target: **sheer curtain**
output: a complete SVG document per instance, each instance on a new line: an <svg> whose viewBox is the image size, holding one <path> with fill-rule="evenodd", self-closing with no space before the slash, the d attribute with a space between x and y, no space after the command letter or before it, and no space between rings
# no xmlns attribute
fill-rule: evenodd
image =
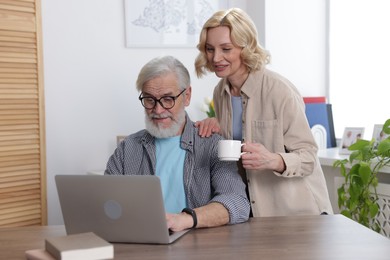
<svg viewBox="0 0 390 260"><path fill-rule="evenodd" d="M329 100L332 105L336 138L341 138L345 127L365 127L364 139L371 140L374 124L383 124L386 119L390 118L390 4L389 0L329 0L329 88Z"/></svg>

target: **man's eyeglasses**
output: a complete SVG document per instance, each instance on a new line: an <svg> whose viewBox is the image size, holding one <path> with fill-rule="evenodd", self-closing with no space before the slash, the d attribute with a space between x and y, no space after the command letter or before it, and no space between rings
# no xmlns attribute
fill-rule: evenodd
<svg viewBox="0 0 390 260"><path fill-rule="evenodd" d="M140 100L142 105L147 109L154 109L157 103L157 102L165 109L170 109L175 106L175 100L182 94L187 90L185 88L184 90L180 92L177 96L164 96L159 99L157 99L154 97L141 97L143 93L140 94L139 99Z"/></svg>

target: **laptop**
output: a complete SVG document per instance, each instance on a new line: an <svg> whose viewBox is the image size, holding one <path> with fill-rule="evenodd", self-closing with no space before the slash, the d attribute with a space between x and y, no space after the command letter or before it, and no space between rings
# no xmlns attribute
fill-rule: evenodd
<svg viewBox="0 0 390 260"><path fill-rule="evenodd" d="M179 232L172 232L168 229L166 221L164 203L159 176L133 175L120 176L116 175L56 175L55 179L66 231L68 235L77 233L92 232L109 242L128 243L163 244L168 244L172 243L189 231L189 229Z"/></svg>

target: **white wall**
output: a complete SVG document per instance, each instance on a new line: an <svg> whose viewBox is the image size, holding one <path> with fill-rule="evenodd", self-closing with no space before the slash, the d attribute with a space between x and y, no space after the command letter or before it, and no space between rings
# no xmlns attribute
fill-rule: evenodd
<svg viewBox="0 0 390 260"><path fill-rule="evenodd" d="M56 174L83 174L92 170L103 170L108 159L116 145L115 135L127 135L144 127L144 112L137 98L138 94L135 88L135 80L142 65L156 56L167 54L175 56L181 60L191 72L193 92L192 104L187 110L194 121L206 117L200 110L205 96L211 97L213 88L218 80L213 74L201 79L196 78L193 65L197 52L196 48L135 49L125 48L124 0L41 0L42 7L46 117L47 169L48 212L49 224L62 224L62 219L54 179ZM266 0L266 16L263 20L260 15L264 12L264 1L229 0L230 5L247 9L256 22L260 32L266 32L265 41L266 48L271 51L273 57L272 68L289 78L304 95L324 95L324 77L323 36L325 31L323 27L322 0L297 0L290 4L288 0ZM261 10L260 14L255 13L257 9Z"/></svg>
<svg viewBox="0 0 390 260"><path fill-rule="evenodd" d="M327 42L326 7L326 0L268 0L265 5L265 12L266 16L265 29L266 34L265 38L266 48L271 54L271 61L270 68L282 74L295 84L303 96L327 96L327 53L326 46Z"/></svg>

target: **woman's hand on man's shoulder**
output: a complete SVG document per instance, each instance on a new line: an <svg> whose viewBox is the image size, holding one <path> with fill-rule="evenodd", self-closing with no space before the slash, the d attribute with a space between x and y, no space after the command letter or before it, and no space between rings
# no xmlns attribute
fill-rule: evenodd
<svg viewBox="0 0 390 260"><path fill-rule="evenodd" d="M209 137L213 134L216 133L220 133L220 126L216 118L214 117L212 118L207 118L203 120L195 122L195 128L196 126L199 130L199 135L202 137Z"/></svg>

